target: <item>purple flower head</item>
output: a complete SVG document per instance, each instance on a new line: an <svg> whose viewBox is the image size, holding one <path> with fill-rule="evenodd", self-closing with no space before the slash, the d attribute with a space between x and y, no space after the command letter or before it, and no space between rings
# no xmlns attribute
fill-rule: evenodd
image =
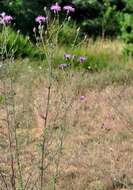
<svg viewBox="0 0 133 190"><path fill-rule="evenodd" d="M82 95L81 97L80 95L80 100L84 100L85 98L86 97Z"/></svg>
<svg viewBox="0 0 133 190"><path fill-rule="evenodd" d="M66 11L67 11L67 13L71 12L75 12L75 8L71 7L73 6L68 5L66 7L65 5L63 9Z"/></svg>
<svg viewBox="0 0 133 190"><path fill-rule="evenodd" d="M12 16L4 14L6 13L4 12L0 14L0 24L10 24L13 19Z"/></svg>
<svg viewBox="0 0 133 190"><path fill-rule="evenodd" d="M61 8L58 3L55 4L51 6L51 11L54 11L54 13L59 13L57 12L61 11Z"/></svg>
<svg viewBox="0 0 133 190"><path fill-rule="evenodd" d="M66 58L67 60L72 58L72 55L70 54L65 53L64 56L65 60Z"/></svg>
<svg viewBox="0 0 133 190"><path fill-rule="evenodd" d="M11 16L6 15L6 16L3 17L3 19L6 24L10 24L13 19Z"/></svg>
<svg viewBox="0 0 133 190"><path fill-rule="evenodd" d="M86 57L81 56L79 59L80 63L84 63L86 61Z"/></svg>
<svg viewBox="0 0 133 190"><path fill-rule="evenodd" d="M69 66L65 63L64 64L60 64L59 66L60 67L58 68L63 70Z"/></svg>
<svg viewBox="0 0 133 190"><path fill-rule="evenodd" d="M35 21L40 24L42 24L46 22L47 18L48 17L41 16L37 16L39 17L36 17Z"/></svg>

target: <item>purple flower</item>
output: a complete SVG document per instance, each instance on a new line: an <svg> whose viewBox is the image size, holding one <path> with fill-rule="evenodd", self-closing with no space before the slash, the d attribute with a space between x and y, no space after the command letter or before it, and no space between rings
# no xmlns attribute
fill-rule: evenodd
<svg viewBox="0 0 133 190"><path fill-rule="evenodd" d="M11 23L11 21L14 19L10 16L7 15L3 17L3 19L6 24Z"/></svg>
<svg viewBox="0 0 133 190"><path fill-rule="evenodd" d="M0 14L0 24L10 24L13 19L12 16L4 14L6 13L4 12Z"/></svg>
<svg viewBox="0 0 133 190"><path fill-rule="evenodd" d="M79 56L79 59L80 63L84 63L86 61L86 57L81 56L80 58Z"/></svg>
<svg viewBox="0 0 133 190"><path fill-rule="evenodd" d="M84 100L85 98L86 97L82 95L81 97L80 95L80 100Z"/></svg>
<svg viewBox="0 0 133 190"><path fill-rule="evenodd" d="M57 12L61 11L61 7L57 4L59 3L57 3L51 6L51 10L55 12L53 13L59 13Z"/></svg>
<svg viewBox="0 0 133 190"><path fill-rule="evenodd" d="M72 55L70 54L65 53L64 56L65 60L66 58L67 60L72 58Z"/></svg>
<svg viewBox="0 0 133 190"><path fill-rule="evenodd" d="M47 18L48 17L41 16L37 16L39 17L36 17L35 21L40 24L42 24L46 22Z"/></svg>
<svg viewBox="0 0 133 190"><path fill-rule="evenodd" d="M75 12L75 8L71 7L73 6L68 5L66 7L65 5L63 9L66 11L67 11L67 13L71 12Z"/></svg>
<svg viewBox="0 0 133 190"><path fill-rule="evenodd" d="M59 67L59 69L63 69L62 70L68 67L68 66L65 62L64 64L60 64Z"/></svg>

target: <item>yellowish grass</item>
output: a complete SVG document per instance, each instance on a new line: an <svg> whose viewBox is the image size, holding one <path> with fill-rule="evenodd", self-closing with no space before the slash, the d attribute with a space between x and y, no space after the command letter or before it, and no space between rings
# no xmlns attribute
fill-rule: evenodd
<svg viewBox="0 0 133 190"><path fill-rule="evenodd" d="M50 104L48 118L48 127L50 134L47 138L49 142L48 147L50 155L45 160L45 164L51 162L45 172L45 183L48 184L55 170L55 166L54 153L56 150L59 139L59 130L62 125L65 130L65 137L63 141L63 152L59 166L59 174L56 185L56 190L122 190L133 189L133 155L133 115L133 90L132 88L133 74L131 70L132 60L131 58L127 69L123 66L121 70L115 69L114 71L106 70L100 73L85 73L81 71L70 71L70 73L56 69L53 74ZM32 172L31 179L32 183L36 180L40 155L40 151L38 151L38 145L43 133L47 99L48 81L46 70L36 70L30 67L29 71L21 70L21 65L19 65L20 69L18 69L19 76L14 86L16 94L15 98L16 106L16 116L18 124L17 135L19 136L20 152L23 169L22 174L26 181L29 172ZM103 40L98 39L95 43L89 40L85 51L95 54L102 52L108 53L111 59L117 60L121 57L122 45L120 41ZM1 144L0 149L0 156L1 166L9 170L9 159L1 159L7 157L8 153L6 150L7 146L3 148ZM0 133L2 135L6 125L2 119ZM3 142L3 135L0 136L1 143ZM60 51L61 55L65 49L61 49ZM2 117L3 111L1 108L0 114ZM85 96L83 100L80 99L81 96Z"/></svg>
<svg viewBox="0 0 133 190"><path fill-rule="evenodd" d="M93 53L94 52L104 52L113 56L114 55L120 55L122 54L123 46L124 45L122 41L118 40L114 39L116 40L108 39L102 39L100 38L95 41L91 40L93 39L88 39L87 43L87 47L89 51Z"/></svg>

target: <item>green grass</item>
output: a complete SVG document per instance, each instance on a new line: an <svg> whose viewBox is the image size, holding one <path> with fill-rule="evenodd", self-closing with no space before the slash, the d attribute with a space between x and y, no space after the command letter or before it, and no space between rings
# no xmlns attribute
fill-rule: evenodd
<svg viewBox="0 0 133 190"><path fill-rule="evenodd" d="M77 75L84 84L84 86L96 87L104 87L110 85L122 85L126 84L128 85L132 84L133 78L133 61L132 57L124 57L122 52L123 48L123 44L117 40L112 41L110 40L104 40L99 39L94 42L90 39L87 43L83 43L81 47L73 50L65 46L58 47L57 52L55 52L54 58L52 63L53 65L53 79L58 80L63 80L70 77L70 75L77 77ZM46 60L41 61L41 59L36 60L29 58L24 59L17 59L14 64L10 66L11 70L11 73L15 74L19 79L19 76L28 73L32 74L37 73L41 76L47 75L48 69ZM59 69L58 65L66 62L64 59L64 53L69 53L78 56L84 56L87 58L86 62L82 64L76 63L72 64L71 66L64 70Z"/></svg>
<svg viewBox="0 0 133 190"><path fill-rule="evenodd" d="M65 61L64 58L64 54L66 53L74 55L78 57L82 56L86 57L86 62L85 60L84 64L79 64L79 62L78 61L70 62L71 64L71 68L76 69L81 69L85 70L89 72L101 72L101 71L106 69L109 70L114 70L125 69L125 67L128 68L126 67L132 68L133 63L133 59L124 55L123 52L124 45L121 41L117 40L113 40L113 41L108 39L106 40L97 39L96 42L90 39L86 42L84 42L79 46L78 46L73 49L65 45L66 46L60 46L57 48L57 52L55 52L55 54L53 62L53 67L56 68L57 68L59 64L65 63L69 63L69 61Z"/></svg>

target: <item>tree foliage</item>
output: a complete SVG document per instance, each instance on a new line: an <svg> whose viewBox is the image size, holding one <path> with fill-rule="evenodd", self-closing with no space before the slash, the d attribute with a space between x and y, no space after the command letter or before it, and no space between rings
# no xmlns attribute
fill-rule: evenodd
<svg viewBox="0 0 133 190"><path fill-rule="evenodd" d="M129 14L129 15L133 13L133 0L79 0L59 0L58 3L59 3L63 6L65 4L72 4L75 6L76 10L75 14L73 15L73 19L82 26L84 32L85 32L91 35L104 35L102 36L109 35L118 35L121 31L121 24L120 26L121 21L119 20L123 17L118 16L121 14ZM4 11L14 16L16 25L16 29L20 29L24 34L30 34L32 33L32 29L34 25L34 20L37 15L44 14L43 10L45 6L50 8L51 4L52 4L56 2L56 0L5 0L1 0L0 3L0 12Z"/></svg>

